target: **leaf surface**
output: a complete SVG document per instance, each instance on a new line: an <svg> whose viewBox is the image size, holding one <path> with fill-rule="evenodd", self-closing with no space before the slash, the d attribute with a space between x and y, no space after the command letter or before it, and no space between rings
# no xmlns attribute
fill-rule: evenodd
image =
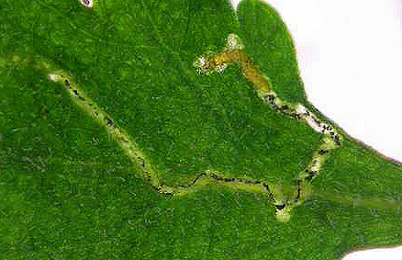
<svg viewBox="0 0 402 260"><path fill-rule="evenodd" d="M327 120L306 99L298 72L293 44L288 32L276 11L259 1L246 0L241 3L236 14L225 0L95 1L90 9L78 1L47 0L21 1L2 0L0 4L0 35L0 255L13 259L336 259L352 249L402 244L402 219L400 215L402 183L402 168L400 164L387 160L338 129L343 136L342 145L331 153L318 176L312 180L312 190L307 200L292 210L290 222L282 223L275 218L275 205L266 193L237 189L233 184L223 185L212 181L181 196L167 196L154 188L152 180L162 186L177 187L189 186L204 171L213 170L219 172L221 178L257 180L279 188L287 195L294 188L298 173L304 170L321 141L321 136L303 122L285 116L273 110L263 102L238 66L229 65L223 73L199 74L192 63L202 54L219 52L225 47L227 35L234 33L242 38L246 51L254 61L261 73L267 76L279 97L293 103L302 103L323 120ZM135 163L133 154L145 157L146 166L142 167ZM125 146L119 138L127 137L132 146ZM151 182L143 173L152 168Z"/></svg>

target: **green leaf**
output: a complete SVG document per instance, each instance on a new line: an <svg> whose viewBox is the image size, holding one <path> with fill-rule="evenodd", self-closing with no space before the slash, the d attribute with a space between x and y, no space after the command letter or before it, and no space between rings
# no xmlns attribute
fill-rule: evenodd
<svg viewBox="0 0 402 260"><path fill-rule="evenodd" d="M402 166L389 160L350 137L313 107L306 99L298 71L293 44L288 32L276 11L260 1L246 0L239 4L237 16L226 0L163 0L89 1L93 6L85 6L85 1L40 0L2 0L0 4L0 184L0 255L6 259L336 259L354 249L402 244L402 220L400 213L402 202ZM326 124L341 137L338 145L329 133L319 133L307 124L311 117L294 113L302 104L320 124ZM307 176L304 170L313 168L314 159L320 162L315 176ZM269 103L266 99L268 93L275 93L277 103ZM323 156L317 156L323 146L328 148ZM218 58L227 58L220 68ZM274 109L289 105L289 110Z"/></svg>

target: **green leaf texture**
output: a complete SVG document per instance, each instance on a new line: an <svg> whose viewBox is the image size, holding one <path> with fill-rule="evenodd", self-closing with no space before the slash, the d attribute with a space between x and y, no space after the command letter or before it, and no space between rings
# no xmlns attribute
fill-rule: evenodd
<svg viewBox="0 0 402 260"><path fill-rule="evenodd" d="M252 85L237 66L228 66L224 72L201 75L192 65L201 54L218 52L225 46L227 36L233 32L242 39L245 49L261 72L269 78L273 89L283 100L302 104L323 120L328 120L307 101L298 71L293 42L278 13L268 5L256 0L243 0L236 13L226 0L96 0L91 8L76 0L1 0L0 5L0 259L134 259L138 260L227 259L251 260L276 259L338 259L351 250L402 244L402 165L386 158L349 136L336 126L343 137L342 145L331 153L318 176L312 180L312 192L305 202L292 210L290 222L280 223L275 216L275 207L267 194L210 183L181 196L168 196L155 189L109 130L107 121L97 120L91 110L80 105L80 98L91 102L132 140L153 168L161 185L180 187L188 185L202 172L214 169L226 178L244 178L269 183L287 193L294 188L297 176L309 163L321 140L321 135L306 124L275 112L259 98ZM83 95L74 97L59 81L52 81L52 75L64 75Z"/></svg>

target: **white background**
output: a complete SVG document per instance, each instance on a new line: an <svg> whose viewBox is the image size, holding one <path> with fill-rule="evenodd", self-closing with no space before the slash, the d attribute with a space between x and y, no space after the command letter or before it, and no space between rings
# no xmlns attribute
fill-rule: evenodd
<svg viewBox="0 0 402 260"><path fill-rule="evenodd" d="M321 111L354 137L360 140L389 157L402 161L402 0L265 0L279 11L294 39L298 57L299 66L309 100ZM402 247L397 248L370 250L348 254L343 260L402 260ZM240 0L231 0L235 7Z"/></svg>

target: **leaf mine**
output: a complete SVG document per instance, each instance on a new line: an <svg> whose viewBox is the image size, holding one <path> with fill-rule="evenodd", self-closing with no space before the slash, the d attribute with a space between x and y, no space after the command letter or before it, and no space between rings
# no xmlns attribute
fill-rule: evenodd
<svg viewBox="0 0 402 260"><path fill-rule="evenodd" d="M225 68L232 63L239 66L246 79L251 82L259 97L274 110L288 117L305 122L315 131L323 135L322 143L315 152L311 161L304 171L297 175L296 186L295 190L290 198L283 204L282 203L276 204L276 216L279 221L286 222L290 220L290 212L293 207L301 204L308 196L311 191L311 182L318 174L330 151L337 148L341 145L341 138L333 126L323 122L314 114L301 104L293 104L279 98L277 94L272 89L269 78L265 75L261 74L259 70L254 64L252 60L243 49L240 37L234 34L229 34L227 38L227 45L222 51L214 54L209 53L201 56L194 62L195 69L204 74L209 74L214 71L223 72L222 68Z"/></svg>
<svg viewBox="0 0 402 260"><path fill-rule="evenodd" d="M240 67L245 77L252 83L259 97L275 111L293 119L303 121L316 131L323 135L322 143L313 154L313 158L304 171L298 174L294 191L290 195L285 193L274 184L265 182L261 180L252 180L245 178L232 178L211 169L201 172L189 184L177 187L171 187L164 184L160 179L160 174L154 168L131 136L123 129L116 124L112 117L105 112L93 101L86 95L67 73L60 71L49 71L48 76L49 80L63 84L75 103L104 127L141 172L141 177L149 183L157 191L168 196L181 196L195 191L199 188L208 185L216 185L249 192L266 193L269 199L275 207L276 217L279 222L286 222L290 220L292 208L302 204L307 198L311 192L311 182L318 174L330 151L339 147L341 138L334 128L321 120L301 104L294 104L281 100L271 88L268 77L261 74L251 59L246 53L240 38L234 34L230 34L227 38L227 46L219 53L208 53L197 58L193 65L201 74L209 74L213 72L222 73L226 67L233 63ZM50 68L46 64L44 68Z"/></svg>
<svg viewBox="0 0 402 260"><path fill-rule="evenodd" d="M94 3L94 1L92 0L78 0L82 5L88 8L92 8Z"/></svg>
<svg viewBox="0 0 402 260"><path fill-rule="evenodd" d="M281 192L279 188L275 188L274 185L258 180L253 180L246 178L231 178L214 170L207 170L201 173L187 185L176 187L170 187L163 184L159 179L159 175L154 169L149 160L140 149L133 138L127 134L127 132L116 124L112 117L102 110L95 102L91 100L73 80L73 78L62 71L52 71L48 73L48 79L57 83L61 83L68 92L73 101L95 120L102 125L136 166L142 174L143 179L150 183L151 186L160 193L171 196L179 196L193 192L199 188L206 185L215 184L237 190L241 190L251 192L264 193L268 194L269 199L275 201L274 197L280 197ZM49 68L49 65L44 64L42 67Z"/></svg>

